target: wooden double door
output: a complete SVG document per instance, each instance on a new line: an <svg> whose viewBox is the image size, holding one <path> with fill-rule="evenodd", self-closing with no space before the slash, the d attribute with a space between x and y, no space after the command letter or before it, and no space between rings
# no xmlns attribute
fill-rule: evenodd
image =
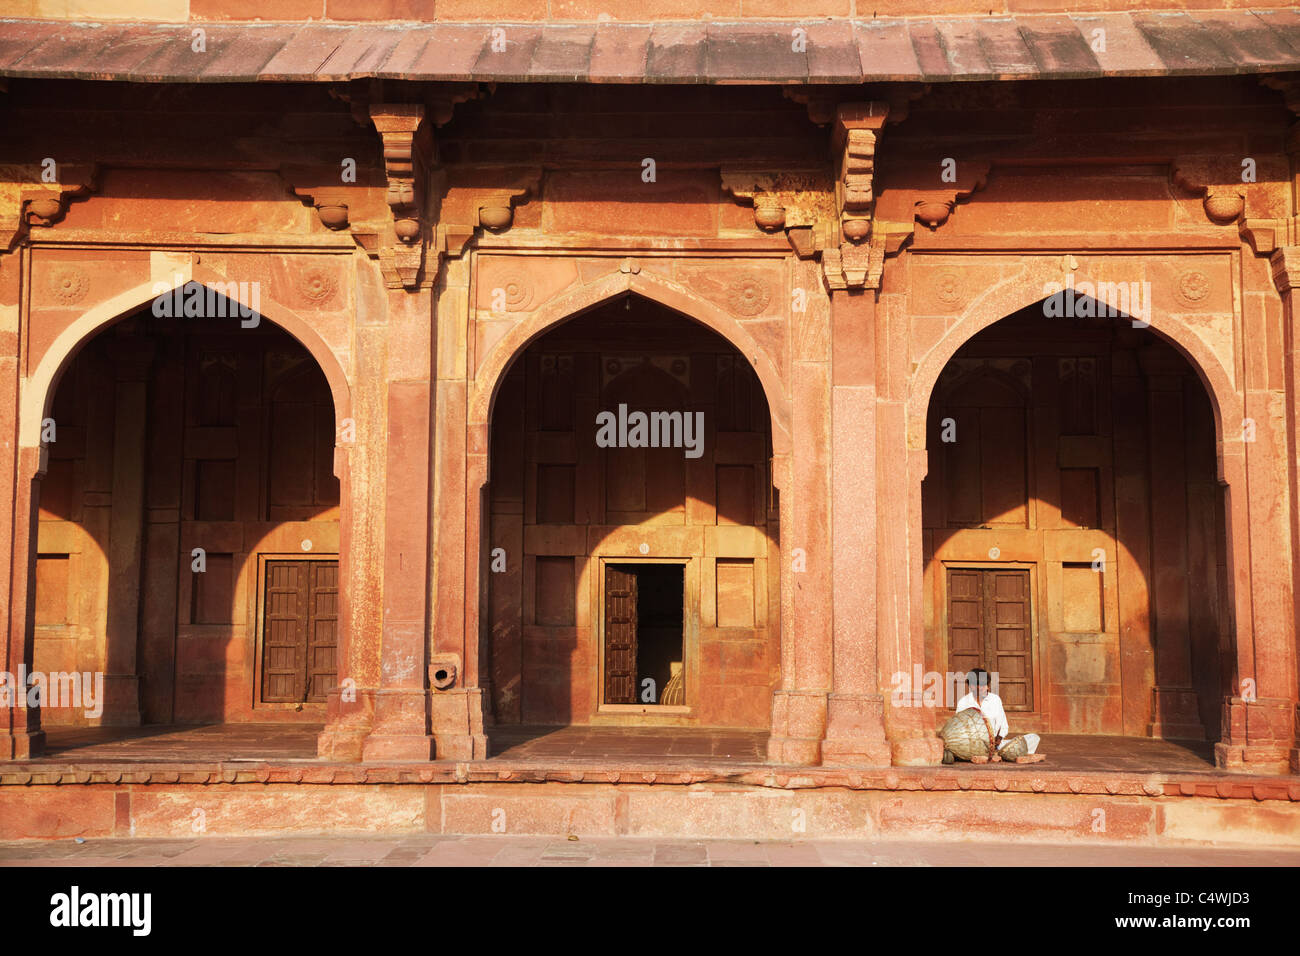
<svg viewBox="0 0 1300 956"><path fill-rule="evenodd" d="M270 560L265 566L263 665L260 700L266 703L324 702L328 693L337 684L338 560Z"/></svg>
<svg viewBox="0 0 1300 956"><path fill-rule="evenodd" d="M979 667L997 675L997 691L1007 710L1034 710L1032 633L1029 569L1020 568L951 568L947 570L949 670L961 673Z"/></svg>

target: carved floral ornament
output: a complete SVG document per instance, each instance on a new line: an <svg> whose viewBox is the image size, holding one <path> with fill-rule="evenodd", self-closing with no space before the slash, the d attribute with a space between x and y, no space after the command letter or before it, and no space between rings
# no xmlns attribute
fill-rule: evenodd
<svg viewBox="0 0 1300 956"><path fill-rule="evenodd" d="M315 268L309 270L303 274L299 287L302 294L307 300L314 302L323 302L332 298L336 293L338 286L337 280L334 275L323 269Z"/></svg>
<svg viewBox="0 0 1300 956"><path fill-rule="evenodd" d="M88 287L88 281L84 273L78 268L68 265L61 265L51 270L48 276L47 285L52 295L61 303L67 305L73 305L85 299Z"/></svg>
<svg viewBox="0 0 1300 956"><path fill-rule="evenodd" d="M1212 284L1210 278L1203 272L1196 270L1191 270L1181 274L1177 281L1177 293L1180 299L1190 305L1197 305L1204 301L1212 290Z"/></svg>

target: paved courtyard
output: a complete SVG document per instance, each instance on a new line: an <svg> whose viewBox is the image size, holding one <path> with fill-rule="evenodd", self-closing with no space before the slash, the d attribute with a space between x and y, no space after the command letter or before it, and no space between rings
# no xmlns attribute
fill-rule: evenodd
<svg viewBox="0 0 1300 956"><path fill-rule="evenodd" d="M71 840L0 843L0 867L40 866L135 867L163 866L898 866L1213 866L1300 866L1300 852L1266 849L1161 848L953 842L946 843L838 841L787 842L671 840L635 838L593 838L421 835L402 837L341 836L266 838L198 838L182 840L95 839L80 843Z"/></svg>

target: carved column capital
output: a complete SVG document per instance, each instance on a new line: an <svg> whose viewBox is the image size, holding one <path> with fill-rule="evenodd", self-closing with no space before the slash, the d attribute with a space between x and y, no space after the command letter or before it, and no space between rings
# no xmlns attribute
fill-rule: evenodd
<svg viewBox="0 0 1300 956"><path fill-rule="evenodd" d="M1300 246L1282 246L1275 249L1270 256L1270 261L1272 277L1280 293L1285 294L1300 288Z"/></svg>

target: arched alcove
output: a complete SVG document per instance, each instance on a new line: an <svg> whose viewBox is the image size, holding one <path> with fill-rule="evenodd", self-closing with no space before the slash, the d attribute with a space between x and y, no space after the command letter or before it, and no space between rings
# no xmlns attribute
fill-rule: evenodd
<svg viewBox="0 0 1300 956"><path fill-rule="evenodd" d="M780 670L780 602L779 519L771 481L772 417L763 386L748 357L710 327L634 293L602 303L531 338L494 384L485 521L485 632L493 709L497 726L623 723L766 729ZM675 622L652 620L645 593L659 594L655 608L672 604L665 596L682 595ZM661 447L638 447L634 415L643 413ZM681 674L666 700L663 676Z"/></svg>
<svg viewBox="0 0 1300 956"><path fill-rule="evenodd" d="M324 719L324 697L337 678L337 646L344 575L340 574L340 484L335 472L335 410L348 407L346 382L332 356L309 348L267 317L194 283L210 308L197 317L158 316L149 301L105 319L105 305L90 311L54 340L25 389L23 400L54 428L57 439L43 444L44 471L32 481L39 512L30 565L34 586L33 670L102 674L105 689L101 714L46 706L43 722L47 728L245 722L318 723Z"/></svg>
<svg viewBox="0 0 1300 956"><path fill-rule="evenodd" d="M954 348L933 381L924 433L929 465L922 487L921 576L925 669L945 674L980 666L999 674L1013 731L1157 737L1182 741L1205 758L1220 733L1223 703L1232 693L1236 656L1227 494L1215 463L1222 425L1205 376L1165 334L1122 317L1051 318L1037 302L981 328Z"/></svg>

